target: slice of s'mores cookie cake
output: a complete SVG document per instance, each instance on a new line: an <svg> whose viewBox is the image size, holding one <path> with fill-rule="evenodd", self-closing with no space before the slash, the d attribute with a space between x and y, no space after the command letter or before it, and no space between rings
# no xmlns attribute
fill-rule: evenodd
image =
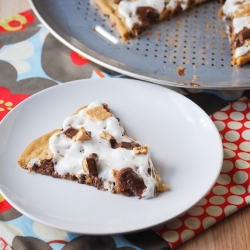
<svg viewBox="0 0 250 250"><path fill-rule="evenodd" d="M21 167L30 171L45 175L72 180L77 180L79 183L93 186L100 190L106 190L115 193L147 199L156 196L159 192L163 192L168 189L167 185L162 183L161 178L157 173L150 158L150 151L148 145L143 145L138 141L128 136L125 132L118 118L113 115L108 107L108 105L100 102L94 102L81 108L64 120L61 129L54 130L38 138L29 144L20 157L18 162Z"/></svg>

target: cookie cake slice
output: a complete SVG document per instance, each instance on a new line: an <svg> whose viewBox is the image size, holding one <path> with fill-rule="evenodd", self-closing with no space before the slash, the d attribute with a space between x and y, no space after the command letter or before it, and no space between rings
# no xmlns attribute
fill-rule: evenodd
<svg viewBox="0 0 250 250"><path fill-rule="evenodd" d="M21 167L40 174L47 175L57 178L61 178L78 181L78 183L93 186L100 190L121 194L128 196L135 196L146 199L156 196L159 192L163 192L168 189L167 185L162 183L161 178L154 168L153 164L150 157L149 145L141 145L141 143L127 135L118 118L113 115L108 107L108 105L100 102L94 102L81 108L64 120L61 129L54 130L38 138L29 144L20 157L18 162Z"/></svg>
<svg viewBox="0 0 250 250"><path fill-rule="evenodd" d="M171 19L173 15L175 15L180 12L196 6L204 2L206 2L209 0L181 0L183 1L175 0L94 0L95 3L100 9L103 14L109 16L111 23L115 24L117 31L123 40L128 40L136 37L143 32L149 28L154 24L158 23L166 19Z"/></svg>

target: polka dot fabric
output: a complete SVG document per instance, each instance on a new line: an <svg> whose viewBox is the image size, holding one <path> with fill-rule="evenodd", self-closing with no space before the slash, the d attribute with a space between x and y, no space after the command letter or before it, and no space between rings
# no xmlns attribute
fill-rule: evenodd
<svg viewBox="0 0 250 250"><path fill-rule="evenodd" d="M188 240L200 232L211 226L225 217L248 205L250 202L250 182L249 178L250 168L250 100L246 98L243 98L214 113L211 117L219 132L222 140L224 152L224 157L222 169L220 175L212 189L196 206L189 210L182 216L169 222L155 231L167 241L171 246L173 248Z"/></svg>

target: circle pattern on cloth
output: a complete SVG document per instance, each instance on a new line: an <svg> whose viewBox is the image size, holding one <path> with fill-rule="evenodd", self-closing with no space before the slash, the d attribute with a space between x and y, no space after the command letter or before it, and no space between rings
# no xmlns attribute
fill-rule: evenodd
<svg viewBox="0 0 250 250"><path fill-rule="evenodd" d="M250 163L244 160L239 159L235 161L235 166L239 169L246 169L250 167Z"/></svg>
<svg viewBox="0 0 250 250"><path fill-rule="evenodd" d="M247 113L246 116L247 119L250 120L250 113Z"/></svg>
<svg viewBox="0 0 250 250"><path fill-rule="evenodd" d="M223 146L227 148L228 149L233 150L237 150L237 145L233 143L230 143L226 142L228 143L223 143Z"/></svg>
<svg viewBox="0 0 250 250"><path fill-rule="evenodd" d="M207 204L207 199L206 198L202 198L196 205L197 206L202 206Z"/></svg>
<svg viewBox="0 0 250 250"><path fill-rule="evenodd" d="M179 236L179 234L175 231L171 230L167 230L169 231L164 232L162 236L166 241L170 242L174 242L178 240Z"/></svg>
<svg viewBox="0 0 250 250"><path fill-rule="evenodd" d="M227 174L220 174L219 178L217 179L217 183L223 185L228 185L231 181L231 177Z"/></svg>
<svg viewBox="0 0 250 250"><path fill-rule="evenodd" d="M212 217L207 217L202 220L202 224L204 228L205 229L209 228L211 226L216 223L216 219Z"/></svg>
<svg viewBox="0 0 250 250"><path fill-rule="evenodd" d="M233 109L234 109L238 111L243 111L247 109L247 104L243 102L237 101L232 104Z"/></svg>
<svg viewBox="0 0 250 250"><path fill-rule="evenodd" d="M230 114L230 118L235 121L240 121L244 119L244 115L240 112L231 112Z"/></svg>
<svg viewBox="0 0 250 250"><path fill-rule="evenodd" d="M213 193L217 195L223 195L228 193L228 188L224 186L215 186L212 190Z"/></svg>
<svg viewBox="0 0 250 250"><path fill-rule="evenodd" d="M245 127L250 128L250 122L248 121L244 123L244 125Z"/></svg>
<svg viewBox="0 0 250 250"><path fill-rule="evenodd" d="M241 159L248 161L250 160L250 154L245 152L239 152L238 155Z"/></svg>
<svg viewBox="0 0 250 250"><path fill-rule="evenodd" d="M225 134L225 139L230 142L234 142L238 140L239 140L240 136L240 134L236 131L230 131Z"/></svg>
<svg viewBox="0 0 250 250"><path fill-rule="evenodd" d="M200 227L201 223L199 219L195 217L191 217L187 218L184 222L184 223L188 228L193 229L198 229Z"/></svg>
<svg viewBox="0 0 250 250"><path fill-rule="evenodd" d="M221 215L222 213L223 212L221 207L217 206L209 206L206 210L207 213L211 216L217 217Z"/></svg>
<svg viewBox="0 0 250 250"><path fill-rule="evenodd" d="M229 205L224 208L224 213L225 211L226 216L228 216L232 214L238 210L238 207L233 205Z"/></svg>
<svg viewBox="0 0 250 250"><path fill-rule="evenodd" d="M233 179L236 184L241 184L245 183L248 179L248 174L246 172L242 171L238 171L233 175Z"/></svg>
<svg viewBox="0 0 250 250"><path fill-rule="evenodd" d="M195 234L192 230L187 229L187 230L182 231L181 236L182 241L184 242L192 238Z"/></svg>
<svg viewBox="0 0 250 250"><path fill-rule="evenodd" d="M246 203L249 204L250 204L250 196L246 196L245 199Z"/></svg>
<svg viewBox="0 0 250 250"><path fill-rule="evenodd" d="M218 131L221 131L225 129L226 125L224 122L220 121L218 121L214 122L214 123Z"/></svg>
<svg viewBox="0 0 250 250"><path fill-rule="evenodd" d="M188 211L187 213L192 216L198 216L203 214L204 213L204 209L201 207L196 207L198 206L194 207L189 210Z"/></svg>
<svg viewBox="0 0 250 250"><path fill-rule="evenodd" d="M242 123L234 121L231 121L227 123L227 125L230 129L234 130L238 130L239 129L243 126Z"/></svg>
<svg viewBox="0 0 250 250"><path fill-rule="evenodd" d="M250 142L243 142L241 143L240 143L239 147L242 151L249 152L250 152Z"/></svg>
<svg viewBox="0 0 250 250"><path fill-rule="evenodd" d="M224 112L219 111L215 113L214 116L216 119L220 121L220 120L224 120L228 119L228 115Z"/></svg>
<svg viewBox="0 0 250 250"><path fill-rule="evenodd" d="M210 198L209 201L211 204L216 205L220 205L224 203L225 202L225 198L222 196L214 196Z"/></svg>
<svg viewBox="0 0 250 250"><path fill-rule="evenodd" d="M232 170L234 166L232 162L233 161L228 160L224 160L223 163L221 172L223 173L227 173L231 171Z"/></svg>
<svg viewBox="0 0 250 250"><path fill-rule="evenodd" d="M224 148L223 152L224 150L224 159L228 159L233 158L236 154L233 150L227 149Z"/></svg>
<svg viewBox="0 0 250 250"><path fill-rule="evenodd" d="M227 198L228 202L234 205L239 205L243 203L244 201L244 199L242 197L234 195L233 195L231 196L230 196Z"/></svg>
<svg viewBox="0 0 250 250"><path fill-rule="evenodd" d="M249 129L242 132L242 137L246 140L250 140L250 130Z"/></svg>
<svg viewBox="0 0 250 250"><path fill-rule="evenodd" d="M230 189L231 193L235 194L236 195L242 195L246 193L246 190L244 186L240 185L235 185L237 186L232 186Z"/></svg>

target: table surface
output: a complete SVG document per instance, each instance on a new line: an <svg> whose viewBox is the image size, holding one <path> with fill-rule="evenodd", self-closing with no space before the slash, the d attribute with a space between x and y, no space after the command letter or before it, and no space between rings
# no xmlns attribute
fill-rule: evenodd
<svg viewBox="0 0 250 250"><path fill-rule="evenodd" d="M250 249L250 230L248 226L248 221L250 221L250 208L246 207L213 226L193 238L176 249L181 250L188 250L225 249L229 250L234 249L243 250ZM29 5L28 0L0 0L0 20L9 16L16 13L30 9Z"/></svg>

